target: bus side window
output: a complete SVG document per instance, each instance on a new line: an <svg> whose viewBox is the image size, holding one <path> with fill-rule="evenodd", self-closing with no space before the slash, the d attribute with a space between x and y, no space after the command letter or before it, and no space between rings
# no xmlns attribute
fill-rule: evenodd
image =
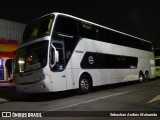
<svg viewBox="0 0 160 120"><path fill-rule="evenodd" d="M98 40L104 42L109 42L110 43L111 42L111 38L110 31L101 27L96 27L96 28L98 32Z"/></svg>
<svg viewBox="0 0 160 120"><path fill-rule="evenodd" d="M78 33L77 26L77 21L75 19L67 17L62 16L58 16L58 18L57 18L54 30L55 32L67 34L72 35L76 35L77 37Z"/></svg>
<svg viewBox="0 0 160 120"><path fill-rule="evenodd" d="M123 35L120 34L116 32L111 32L112 43L119 45L123 45Z"/></svg>
<svg viewBox="0 0 160 120"><path fill-rule="evenodd" d="M78 21L79 35L79 36L91 39L95 39L96 41L97 37L95 27L94 25L84 22L80 21Z"/></svg>

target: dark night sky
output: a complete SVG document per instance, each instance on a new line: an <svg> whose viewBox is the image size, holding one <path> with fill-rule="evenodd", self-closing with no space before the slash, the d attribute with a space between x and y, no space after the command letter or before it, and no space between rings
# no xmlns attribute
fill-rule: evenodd
<svg viewBox="0 0 160 120"><path fill-rule="evenodd" d="M42 0L34 0L34 2L30 0L11 0L7 2L6 0L4 1L6 2L0 2L1 5L0 10L0 18L5 19L11 20L24 23L27 23L36 18L48 13L55 12L55 11L69 14L100 24L120 31L125 32L132 35L137 36L150 41L153 42L154 47L160 47L160 41L159 43L160 33L160 12L159 1L157 0L102 0L46 0L42 2Z"/></svg>

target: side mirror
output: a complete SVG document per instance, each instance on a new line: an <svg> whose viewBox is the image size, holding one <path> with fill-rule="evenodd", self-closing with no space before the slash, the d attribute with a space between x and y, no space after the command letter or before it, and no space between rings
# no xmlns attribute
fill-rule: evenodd
<svg viewBox="0 0 160 120"><path fill-rule="evenodd" d="M51 46L54 50L52 54L53 54L53 58L52 58L54 62L52 63L54 64L50 64L51 68L53 68L58 61L59 63L59 53L53 45L52 43Z"/></svg>
<svg viewBox="0 0 160 120"><path fill-rule="evenodd" d="M59 62L59 52L57 51L55 51L55 61L56 63Z"/></svg>

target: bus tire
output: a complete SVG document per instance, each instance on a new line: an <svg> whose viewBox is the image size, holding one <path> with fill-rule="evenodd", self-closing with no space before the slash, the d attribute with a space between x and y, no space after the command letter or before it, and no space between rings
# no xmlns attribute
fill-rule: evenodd
<svg viewBox="0 0 160 120"><path fill-rule="evenodd" d="M145 79L144 75L142 71L140 71L139 74L139 82L142 83L143 83Z"/></svg>
<svg viewBox="0 0 160 120"><path fill-rule="evenodd" d="M91 78L87 75L83 75L80 77L79 84L79 90L78 90L80 94L86 94L90 92L91 86Z"/></svg>
<svg viewBox="0 0 160 120"><path fill-rule="evenodd" d="M145 71L145 80L147 81L149 78L149 72L147 71Z"/></svg>

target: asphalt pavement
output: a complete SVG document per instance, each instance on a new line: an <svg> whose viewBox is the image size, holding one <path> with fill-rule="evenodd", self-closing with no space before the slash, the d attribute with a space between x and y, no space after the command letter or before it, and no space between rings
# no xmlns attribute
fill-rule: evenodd
<svg viewBox="0 0 160 120"><path fill-rule="evenodd" d="M22 111L26 111L33 112L40 111L43 117L47 120L57 119L59 120L59 116L63 120L63 119L68 120L74 120L75 118L79 120L88 120L88 119L92 120L103 119L103 120L110 119L119 120L121 118L113 116L111 117L98 117L100 112L100 113L109 114L117 111L126 113L128 114L129 110L131 113L135 113L135 115L139 115L140 112L146 114L150 113L156 114L160 117L160 111L159 113L160 107L160 79L147 81L141 84L137 82L133 82L117 84L103 86L94 88L89 94L83 95L78 95L72 91L60 92L55 93L51 94L43 94L27 96L26 95L22 96L17 96L14 88L0 88L0 98L6 99L0 102L6 104L0 104L1 111L11 111L12 113L17 112L21 113ZM155 116L143 117L139 117L133 116L135 117L120 117L123 119L128 120L132 120L136 119L143 120L149 119L154 120L154 119L158 120L160 118ZM28 118L18 117L17 119L13 114L12 117L8 117L8 119L4 118L4 120L18 120L22 119L24 120L28 120ZM32 120L38 120L36 118ZM75 117L78 115L80 117ZM65 117L69 117L68 119Z"/></svg>
<svg viewBox="0 0 160 120"><path fill-rule="evenodd" d="M8 102L12 100L17 99L18 96L17 96L15 88L9 87L0 87L0 104L3 103Z"/></svg>
<svg viewBox="0 0 160 120"><path fill-rule="evenodd" d="M12 101L19 99L25 97L21 95L16 93L16 91L15 87L0 87L0 104ZM160 79L159 76L158 78L154 78L154 80L159 79Z"/></svg>

